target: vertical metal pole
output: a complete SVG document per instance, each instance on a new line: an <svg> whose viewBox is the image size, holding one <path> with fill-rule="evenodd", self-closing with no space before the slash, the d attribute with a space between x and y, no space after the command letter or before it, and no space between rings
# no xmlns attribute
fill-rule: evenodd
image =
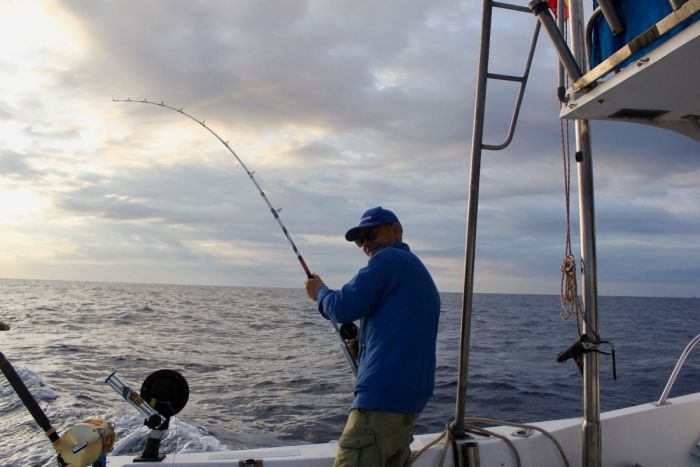
<svg viewBox="0 0 700 467"><path fill-rule="evenodd" d="M590 128L587 120L575 120L578 169L579 210L581 250L582 286L583 309L591 329L583 328L592 338L592 331L598 333L597 292L594 192ZM599 361L597 352L584 353L584 363L583 380L584 384L583 401L583 456L582 465L589 467L602 467L599 379ZM585 47L583 22L584 18L582 0L571 1L570 19L571 45L578 63L584 64Z"/></svg>
<svg viewBox="0 0 700 467"><path fill-rule="evenodd" d="M473 130L471 146L471 166L469 186L466 234L464 284L462 306L461 339L460 344L460 361L458 371L458 383L455 413L455 419L452 424L452 431L456 437L464 436L464 424L468 378L468 369L470 346L470 339L473 299L474 271L480 173L486 94L492 15L492 0L483 0L481 39L477 76Z"/></svg>
<svg viewBox="0 0 700 467"><path fill-rule="evenodd" d="M583 310L592 331L584 323L584 332L591 336L598 333L597 293L595 227L593 183L593 173L590 138L590 128L587 120L576 120L576 128L577 152L582 153L582 161L578 164L579 206L581 249L582 286ZM600 415L599 362L598 354L594 352L584 353L583 398L583 432L584 440L583 465L590 467L602 467L602 461Z"/></svg>
<svg viewBox="0 0 700 467"><path fill-rule="evenodd" d="M565 97L566 85L564 70L564 67L560 60L557 57L558 79L558 86L557 93L559 101L563 101ZM565 8L566 8L564 0L557 0L557 24L560 31L562 35L564 35L565 25Z"/></svg>

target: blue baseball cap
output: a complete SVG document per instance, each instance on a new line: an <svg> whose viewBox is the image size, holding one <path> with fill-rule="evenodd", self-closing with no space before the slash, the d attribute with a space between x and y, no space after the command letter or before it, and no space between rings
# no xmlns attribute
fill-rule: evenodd
<svg viewBox="0 0 700 467"><path fill-rule="evenodd" d="M395 214L391 211L378 206L367 210L362 216L358 225L352 228L346 232L345 237L346 241L353 241L357 239L360 230L373 227L384 224L400 224L399 220Z"/></svg>

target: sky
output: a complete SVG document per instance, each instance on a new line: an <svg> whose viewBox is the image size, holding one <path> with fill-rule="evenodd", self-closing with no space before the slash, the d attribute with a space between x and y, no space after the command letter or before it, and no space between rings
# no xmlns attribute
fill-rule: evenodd
<svg viewBox="0 0 700 467"><path fill-rule="evenodd" d="M342 236L368 208L380 205L394 211L402 221L405 240L430 269L441 292L462 291L469 161L482 2L449 0L205 0L94 0L40 1L7 0L0 4L0 277L11 278L283 287L302 287L305 276L279 226L241 166L213 135L180 114L151 105L112 102L112 98L163 102L200 118L229 144L252 172L283 220L309 266L335 289L351 278L368 259ZM700 146L689 139L663 130L629 124L593 122L593 141L599 293L607 295L700 296ZM554 54L541 37L514 142L504 151L483 153L475 285L476 292L558 294L566 230L562 157ZM499 73L521 73L535 16L496 12L490 69ZM486 142L501 142L512 111L515 89L512 84L489 84ZM572 176L573 249L579 258L575 167Z"/></svg>

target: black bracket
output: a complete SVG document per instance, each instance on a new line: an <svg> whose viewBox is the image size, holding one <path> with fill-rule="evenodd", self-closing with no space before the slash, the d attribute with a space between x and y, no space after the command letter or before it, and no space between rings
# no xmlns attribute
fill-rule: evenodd
<svg viewBox="0 0 700 467"><path fill-rule="evenodd" d="M580 338L564 351L559 353L556 358L557 362L561 363L573 358L582 374L583 370L583 356L585 353L594 352L604 355L610 355L612 359L613 380L617 380L615 350L612 342L598 339L592 339L586 334L582 334ZM609 346L610 351L604 351L599 348L603 345Z"/></svg>

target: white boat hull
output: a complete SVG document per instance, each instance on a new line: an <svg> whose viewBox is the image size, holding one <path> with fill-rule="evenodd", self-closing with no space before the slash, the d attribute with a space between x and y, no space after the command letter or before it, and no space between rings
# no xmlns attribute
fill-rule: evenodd
<svg viewBox="0 0 700 467"><path fill-rule="evenodd" d="M671 404L659 407L651 403L612 411L601 414L602 431L603 465L607 467L672 467L697 466L700 462L691 454L700 438L700 392L668 400ZM117 456L108 458L108 467L125 466L141 467L162 465L195 466L240 466L248 459L262 460L265 467L331 467L336 449L336 442L249 450L168 455L162 463L133 463L133 456ZM545 436L536 432L528 437L513 435L518 429L508 426L501 426L490 429L509 438L518 450L523 467L552 467L564 465L560 455L554 444ZM571 466L581 467L582 441L581 418L573 418L533 424L548 431L557 439L567 456ZM514 467L516 463L514 455L508 446L500 439L477 436L472 440L479 443L480 466ZM444 446L438 443L421 455L413 465L417 467L437 467ZM436 438L440 434L417 435L411 449L418 451ZM444 467L455 467L451 447L445 457Z"/></svg>

